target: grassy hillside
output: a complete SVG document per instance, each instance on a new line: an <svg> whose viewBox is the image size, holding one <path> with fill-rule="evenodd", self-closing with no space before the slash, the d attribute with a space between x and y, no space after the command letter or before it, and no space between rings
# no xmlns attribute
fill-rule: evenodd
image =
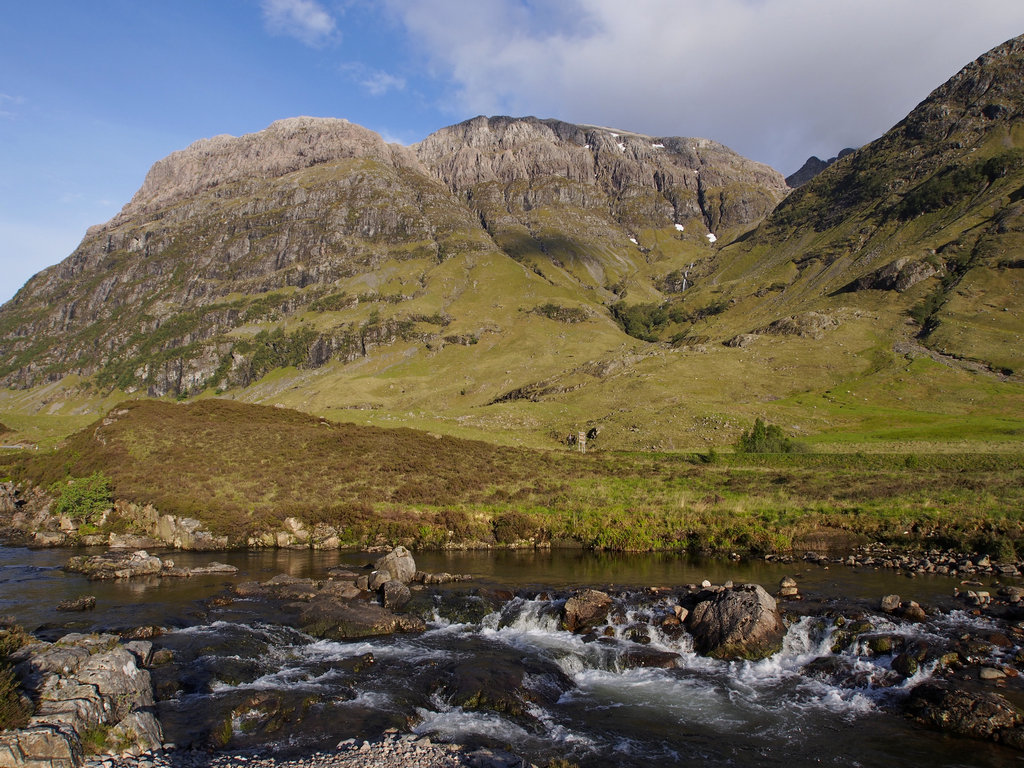
<svg viewBox="0 0 1024 768"><path fill-rule="evenodd" d="M599 548L639 550L665 548L713 551L788 549L803 536L824 528L906 544L948 545L1008 552L1024 542L1024 463L1020 454L996 455L949 454L902 457L861 454L716 455L612 452L568 453L509 448L406 429L386 429L335 423L290 410L211 400L189 405L147 401L126 402L55 450L29 456L6 454L0 471L43 486L101 471L110 478L115 497L203 520L211 529L241 543L249 534L280 530L286 517L335 526L348 544L400 541L417 546L442 546L472 540L504 544L524 539Z"/></svg>

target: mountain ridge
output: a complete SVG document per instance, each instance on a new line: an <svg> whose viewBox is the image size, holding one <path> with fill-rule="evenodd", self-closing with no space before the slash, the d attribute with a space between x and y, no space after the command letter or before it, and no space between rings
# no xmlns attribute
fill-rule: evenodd
<svg viewBox="0 0 1024 768"><path fill-rule="evenodd" d="M189 397L214 395L283 404L336 419L402 423L500 441L550 444L586 425L622 447L670 448L728 442L753 415L775 415L799 435L829 435L871 424L919 424L923 408L933 420L971 418L980 435L1019 434L1023 278L1013 254L1024 246L1024 91L1024 44L1019 37L972 62L881 138L847 155L797 190L789 191L781 175L710 140L659 137L547 119L479 116L436 132L413 147L399 147L348 121L317 117L278 121L261 133L204 140L157 163L133 200L62 263L39 273L0 312L0 384L31 391L66 380L113 391ZM866 391L886 418L849 412L851 393Z"/></svg>

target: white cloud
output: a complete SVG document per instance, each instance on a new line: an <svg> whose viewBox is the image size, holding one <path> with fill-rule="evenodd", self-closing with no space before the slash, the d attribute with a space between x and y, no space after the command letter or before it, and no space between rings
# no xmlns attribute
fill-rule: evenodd
<svg viewBox="0 0 1024 768"><path fill-rule="evenodd" d="M383 71L374 71L364 78L361 83L371 95L377 96L382 95L391 90L404 90L406 83L405 79L388 73Z"/></svg>
<svg viewBox="0 0 1024 768"><path fill-rule="evenodd" d="M293 37L305 44L314 47L322 45L328 41L335 35L336 25L332 16L315 0L262 0L262 8L265 28L273 34Z"/></svg>
<svg viewBox="0 0 1024 768"><path fill-rule="evenodd" d="M390 91L403 91L406 86L406 80L402 77L384 71L371 68L361 62L348 62L339 66L339 70L351 80L362 87L373 96L381 96Z"/></svg>
<svg viewBox="0 0 1024 768"><path fill-rule="evenodd" d="M0 93L0 118L12 119L19 113L11 107L16 107L24 103L24 98L19 96L14 96L4 93Z"/></svg>
<svg viewBox="0 0 1024 768"><path fill-rule="evenodd" d="M424 59L429 72L451 86L445 102L454 118L491 114L533 115L622 127L656 136L685 135L712 138L789 173L811 154L829 157L845 146L858 146L879 136L968 61L1024 29L1024 4L1018 0L974 0L967 12L961 0L635 0L626 8L620 0L493 0L484 4L474 0L388 0L388 6Z"/></svg>

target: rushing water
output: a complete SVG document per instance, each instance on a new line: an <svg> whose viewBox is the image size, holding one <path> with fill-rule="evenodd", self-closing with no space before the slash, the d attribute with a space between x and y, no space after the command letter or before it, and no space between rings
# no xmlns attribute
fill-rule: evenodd
<svg viewBox="0 0 1024 768"><path fill-rule="evenodd" d="M685 633L674 635L645 623L664 609L666 597L643 589L652 586L672 587L694 582L757 581L771 589L782 575L798 573L801 589L826 611L837 598L845 611L866 610L876 632L939 644L964 635L997 628L994 623L955 610L926 625L910 625L869 611L889 591L932 605L950 603L955 581L942 577L910 579L885 572L856 573L847 568L689 560L673 556L600 556L579 552L419 553L416 562L424 570L474 574L474 582L417 594L415 608L429 619L426 633L347 642L318 641L290 627L263 602L239 600L216 608L206 600L234 582L266 579L278 573L318 577L335 564L364 565L372 556L340 553L270 552L171 555L180 565L204 564L214 558L240 567L238 576L91 583L59 569L70 553L0 548L0 610L51 639L67 629L118 629L151 624L169 628L153 643L174 653L173 661L153 668L161 719L168 737L183 746L225 743L232 749L256 748L298 752L327 747L352 736L371 738L391 727L428 734L436 740L507 747L541 764L558 755L585 766L709 765L978 766L1019 765L1017 754L994 745L941 736L913 725L896 711L906 689L929 675L927 668L909 681L899 681L890 670L891 656L871 656L858 644L832 655L834 624L814 614L794 619L781 652L762 662L724 662L696 656ZM558 611L565 589L582 585L604 586L615 595L619 619L602 638L577 636L559 629ZM85 593L97 596L97 610L86 614L56 614L56 602ZM679 654L667 668L647 665L660 654ZM488 599L498 587L518 593L511 601ZM486 693L469 703L466 697L479 689Z"/></svg>

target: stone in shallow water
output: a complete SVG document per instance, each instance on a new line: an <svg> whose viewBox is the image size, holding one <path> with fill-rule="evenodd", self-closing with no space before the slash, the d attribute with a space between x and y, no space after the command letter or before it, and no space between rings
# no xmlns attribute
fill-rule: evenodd
<svg viewBox="0 0 1024 768"><path fill-rule="evenodd" d="M768 657L781 649L786 630L774 599L760 585L750 584L715 593L703 592L696 597L698 601L687 618L687 627L694 637L695 645L699 653L721 659L759 659Z"/></svg>

